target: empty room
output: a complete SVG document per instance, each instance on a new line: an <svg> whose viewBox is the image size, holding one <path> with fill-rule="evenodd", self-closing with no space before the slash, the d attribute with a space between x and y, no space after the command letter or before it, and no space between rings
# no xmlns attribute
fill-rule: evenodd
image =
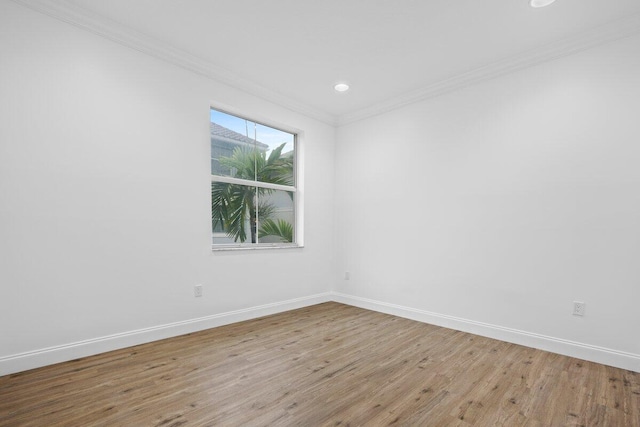
<svg viewBox="0 0 640 427"><path fill-rule="evenodd" d="M0 0L0 426L640 426L640 2L636 0L316 0Z"/></svg>

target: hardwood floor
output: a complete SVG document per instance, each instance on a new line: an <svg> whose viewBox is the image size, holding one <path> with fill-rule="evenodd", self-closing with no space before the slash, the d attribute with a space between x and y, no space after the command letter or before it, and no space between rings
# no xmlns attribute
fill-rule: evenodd
<svg viewBox="0 0 640 427"><path fill-rule="evenodd" d="M640 374L335 303L328 303L11 375L0 377L0 426L359 426L473 426L640 426Z"/></svg>

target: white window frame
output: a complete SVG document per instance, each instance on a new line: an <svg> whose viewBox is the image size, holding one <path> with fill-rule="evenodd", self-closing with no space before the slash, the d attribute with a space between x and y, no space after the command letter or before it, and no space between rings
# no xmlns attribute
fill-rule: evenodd
<svg viewBox="0 0 640 427"><path fill-rule="evenodd" d="M211 243L212 251L248 250L304 248L303 239L303 193L302 189L303 185L302 170L302 147L303 131L256 115L248 115L240 112L235 108L211 101L210 108L226 114L232 115L251 122L273 128L294 135L293 186L282 185L211 174L210 183L219 182L285 191L293 193L294 225L294 242L280 243L231 243L217 244ZM209 141L208 146L211 152Z"/></svg>

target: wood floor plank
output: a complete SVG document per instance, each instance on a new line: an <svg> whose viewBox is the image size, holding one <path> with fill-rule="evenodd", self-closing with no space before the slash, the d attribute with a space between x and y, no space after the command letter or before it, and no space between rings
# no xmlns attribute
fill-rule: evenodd
<svg viewBox="0 0 640 427"><path fill-rule="evenodd" d="M0 377L0 426L152 426L165 427L194 426L625 426L640 427L640 374L336 303L327 303L29 371Z"/></svg>

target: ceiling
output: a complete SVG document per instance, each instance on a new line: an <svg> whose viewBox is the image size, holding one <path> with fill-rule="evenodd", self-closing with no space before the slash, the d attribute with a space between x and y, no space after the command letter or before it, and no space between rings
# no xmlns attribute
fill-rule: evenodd
<svg viewBox="0 0 640 427"><path fill-rule="evenodd" d="M344 123L500 73L534 64L617 38L640 32L640 0L559 0L545 8L532 9L525 0L253 0L48 0L46 8L56 4L58 15L65 13L84 26L93 26L106 35L125 44L139 43L138 48L192 68L240 88L325 121L337 124ZM351 90L341 95L333 90L333 85L340 81L349 82Z"/></svg>

